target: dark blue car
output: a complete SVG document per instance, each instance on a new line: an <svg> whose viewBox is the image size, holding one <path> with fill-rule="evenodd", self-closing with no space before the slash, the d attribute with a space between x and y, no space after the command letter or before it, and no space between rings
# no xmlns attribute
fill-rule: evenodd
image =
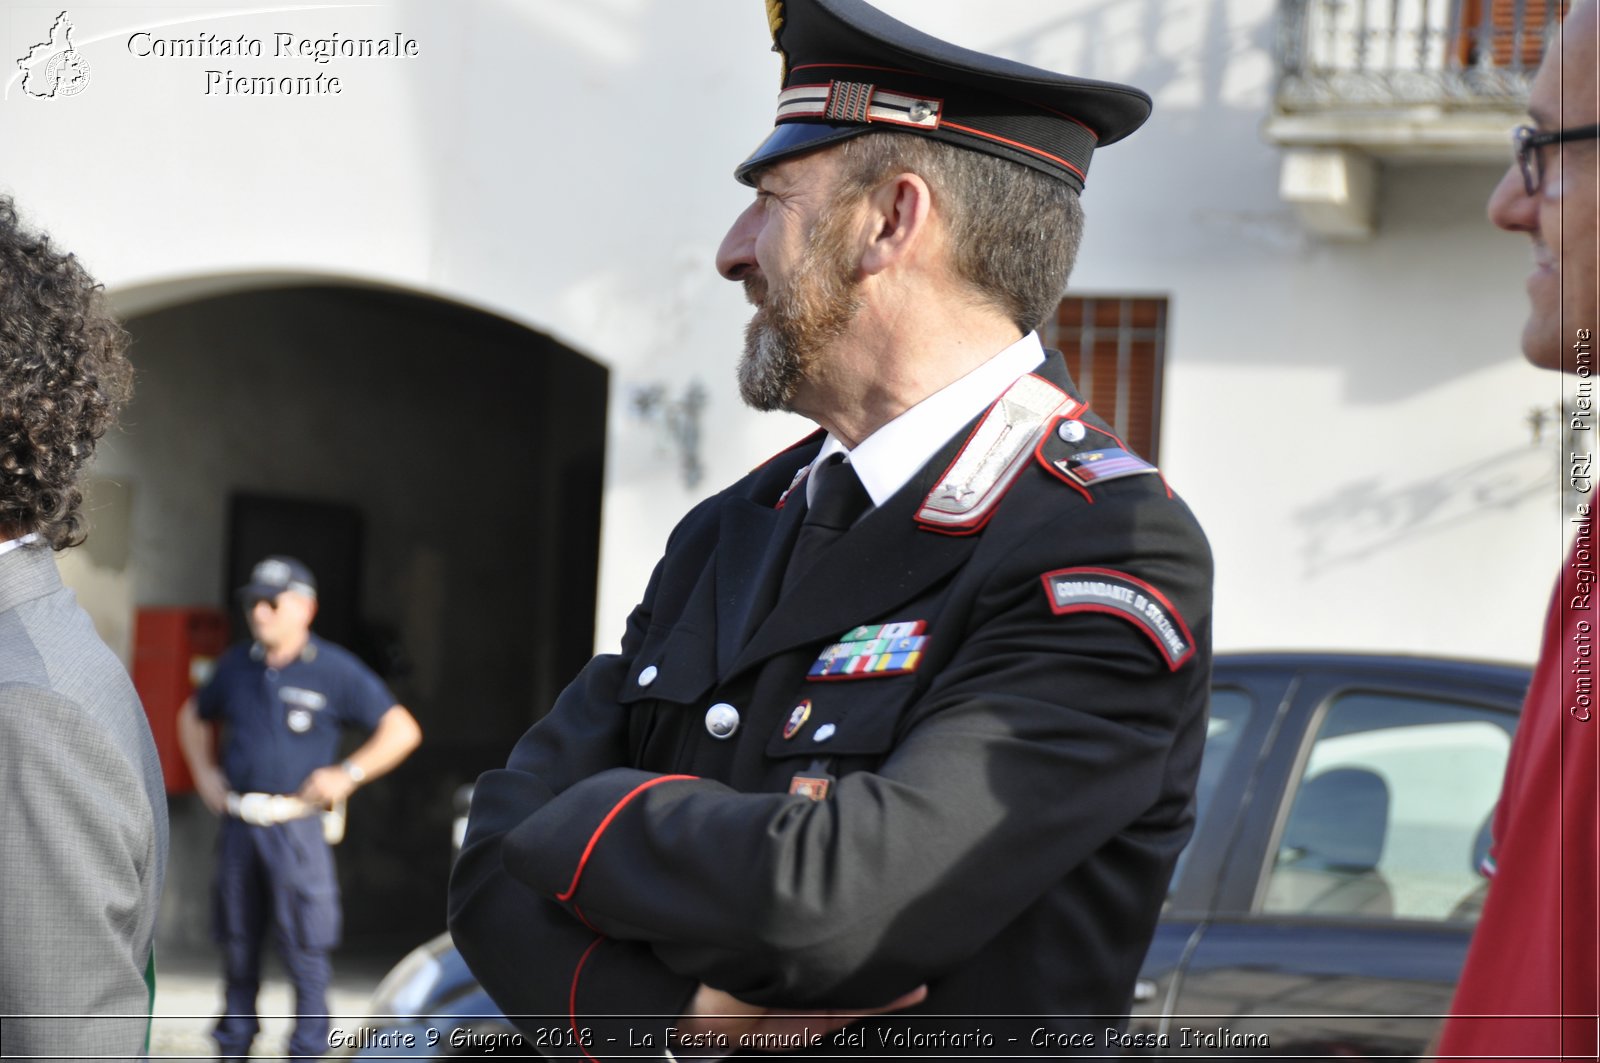
<svg viewBox="0 0 1600 1063"><path fill-rule="evenodd" d="M1224 654L1217 658L1196 832L1174 876L1163 918L1146 959L1121 1049L1128 1055L1303 1056L1414 1058L1422 1054L1447 1006L1485 890L1477 867L1488 845L1488 825L1530 671L1522 667L1415 657L1305 653ZM370 1022L346 1052L377 1056L534 1055L538 1048L516 1034L478 985L443 934L404 959L376 990Z"/></svg>

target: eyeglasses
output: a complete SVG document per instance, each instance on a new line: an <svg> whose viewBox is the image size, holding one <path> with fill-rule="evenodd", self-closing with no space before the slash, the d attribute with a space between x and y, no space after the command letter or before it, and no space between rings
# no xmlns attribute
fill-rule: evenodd
<svg viewBox="0 0 1600 1063"><path fill-rule="evenodd" d="M1570 141L1600 138L1600 124L1541 133L1530 126L1518 126L1512 132L1513 148L1524 182L1526 194L1533 197L1539 190L1544 179L1540 149L1548 145L1564 143Z"/></svg>

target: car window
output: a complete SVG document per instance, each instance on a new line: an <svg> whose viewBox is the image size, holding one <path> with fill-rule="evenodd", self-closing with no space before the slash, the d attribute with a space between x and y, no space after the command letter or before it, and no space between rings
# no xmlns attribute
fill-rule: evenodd
<svg viewBox="0 0 1600 1063"><path fill-rule="evenodd" d="M1269 913L1433 920L1475 920L1484 882L1476 867L1487 844L1488 824L1500 787L1515 720L1513 713L1439 699L1351 691L1334 698L1326 708L1282 825L1261 900L1261 910Z"/></svg>
<svg viewBox="0 0 1600 1063"><path fill-rule="evenodd" d="M1242 688L1216 687L1212 689L1206 739L1196 789L1196 834L1206 816L1219 783L1227 773L1240 747L1240 740L1254 707L1254 699ZM1171 880L1175 884L1179 879L1191 849L1187 845L1180 856Z"/></svg>

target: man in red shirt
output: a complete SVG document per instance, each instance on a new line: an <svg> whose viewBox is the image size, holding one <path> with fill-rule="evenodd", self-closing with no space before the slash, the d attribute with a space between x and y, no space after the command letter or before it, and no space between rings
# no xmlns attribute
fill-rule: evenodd
<svg viewBox="0 0 1600 1063"><path fill-rule="evenodd" d="M1541 654L1513 746L1492 830L1494 841L1483 870L1492 877L1485 905L1439 1045L1440 1057L1595 1059L1600 967L1600 785L1600 694L1594 685L1600 624L1596 590L1595 498L1586 472L1574 472L1579 502L1567 505L1563 535L1574 538L1547 617ZM1597 293L1600 289L1600 109L1597 105L1597 66L1600 60L1600 8L1595 0L1579 0L1563 23L1559 44L1549 52L1530 89L1528 110L1534 124L1515 131L1516 160L1491 196L1488 216L1501 229L1528 234L1533 244L1534 269L1526 284L1531 307L1522 338L1523 353L1534 365L1575 375L1563 412L1576 432L1571 469L1586 470L1597 424L1592 387L1596 374Z"/></svg>

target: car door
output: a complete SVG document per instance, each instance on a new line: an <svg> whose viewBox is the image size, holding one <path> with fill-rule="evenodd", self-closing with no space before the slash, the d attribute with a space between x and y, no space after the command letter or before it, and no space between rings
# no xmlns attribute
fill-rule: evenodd
<svg viewBox="0 0 1600 1063"><path fill-rule="evenodd" d="M1141 970L1128 1026L1130 1055L1154 1048L1178 984L1178 971L1215 903L1218 881L1237 826L1237 812L1244 804L1261 755L1277 722L1277 713L1296 670L1292 665L1279 662L1246 664L1220 657L1214 673L1206 742L1196 793L1196 825L1193 838L1180 857L1161 919Z"/></svg>
<svg viewBox="0 0 1600 1063"><path fill-rule="evenodd" d="M1485 885L1477 872L1525 681L1525 672L1430 663L1381 663L1377 658L1303 669L1292 683L1251 779L1216 876L1214 904L1185 942L1186 954L1165 1000L1161 1029L1172 1051L1220 1055L1416 1056L1423 1051L1450 999Z"/></svg>

